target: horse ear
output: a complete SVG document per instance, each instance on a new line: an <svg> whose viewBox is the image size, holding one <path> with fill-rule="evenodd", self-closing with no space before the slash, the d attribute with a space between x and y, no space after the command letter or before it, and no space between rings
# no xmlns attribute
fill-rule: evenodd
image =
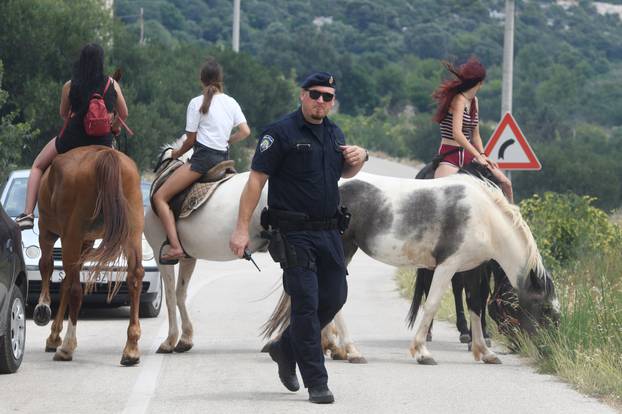
<svg viewBox="0 0 622 414"><path fill-rule="evenodd" d="M536 290L540 290L544 289L544 287L543 283L545 283L544 279L537 275L535 271L531 270L529 273L529 277L531 282L532 287Z"/></svg>

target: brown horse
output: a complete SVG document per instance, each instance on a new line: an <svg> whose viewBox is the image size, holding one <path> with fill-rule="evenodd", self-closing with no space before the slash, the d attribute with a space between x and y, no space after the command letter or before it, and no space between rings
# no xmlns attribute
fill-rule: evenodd
<svg viewBox="0 0 622 414"><path fill-rule="evenodd" d="M139 174L136 165L130 158L115 150L104 146L90 146L77 148L58 156L44 174L38 199L40 216L39 222L41 255L39 264L42 280L42 291L32 317L38 325L46 325L51 318L49 284L53 269L53 247L59 236L62 244L62 259L65 276L62 283L60 303L46 343L46 352L56 352L53 360L70 361L77 345L76 336L76 324L84 292L90 291L98 275L127 266L126 281L131 299L130 319L127 342L121 360L121 365L133 365L139 362L138 340L140 336L139 311L139 298L144 272L141 261L142 253L141 235L143 230L144 216ZM79 276L84 262L89 262L90 267L84 290ZM69 309L68 329L62 342L60 336L67 305ZM121 284L118 279L108 297L113 295ZM101 243L94 249L94 242L101 238Z"/></svg>

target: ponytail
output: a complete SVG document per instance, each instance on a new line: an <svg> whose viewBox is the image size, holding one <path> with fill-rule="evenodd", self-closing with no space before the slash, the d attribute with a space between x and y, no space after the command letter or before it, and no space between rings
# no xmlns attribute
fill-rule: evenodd
<svg viewBox="0 0 622 414"><path fill-rule="evenodd" d="M222 83L214 83L216 84L211 84L204 87L203 92L203 101L201 106L199 110L202 114L207 114L209 110L213 96L217 93L221 93L223 91L223 87Z"/></svg>
<svg viewBox="0 0 622 414"><path fill-rule="evenodd" d="M203 85L203 102L200 108L200 112L203 114L207 114L213 97L216 93L222 93L224 89L223 82L223 73L222 68L215 59L210 57L211 58L207 58L201 69L200 78Z"/></svg>

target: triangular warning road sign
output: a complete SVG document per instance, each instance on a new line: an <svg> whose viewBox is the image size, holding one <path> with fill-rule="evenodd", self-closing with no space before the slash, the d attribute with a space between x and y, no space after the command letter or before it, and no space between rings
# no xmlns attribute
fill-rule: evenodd
<svg viewBox="0 0 622 414"><path fill-rule="evenodd" d="M490 159L498 163L499 169L510 170L541 170L541 165L535 154L531 148L515 120L508 111L501 120L487 144L485 148L485 152Z"/></svg>

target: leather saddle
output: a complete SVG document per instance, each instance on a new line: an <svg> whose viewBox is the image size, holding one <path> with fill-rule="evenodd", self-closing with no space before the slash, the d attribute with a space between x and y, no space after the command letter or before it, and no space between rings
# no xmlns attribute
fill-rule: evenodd
<svg viewBox="0 0 622 414"><path fill-rule="evenodd" d="M193 212L207 202L217 187L238 173L235 169L233 160L225 160L211 168L211 169L192 185L176 195L169 201L169 205L173 213L176 220L190 216ZM173 173L178 168L185 163L177 159L168 158L162 161L162 155L160 161L156 169L156 177L153 182L150 191L150 199L152 210L155 212L153 201L153 195Z"/></svg>

